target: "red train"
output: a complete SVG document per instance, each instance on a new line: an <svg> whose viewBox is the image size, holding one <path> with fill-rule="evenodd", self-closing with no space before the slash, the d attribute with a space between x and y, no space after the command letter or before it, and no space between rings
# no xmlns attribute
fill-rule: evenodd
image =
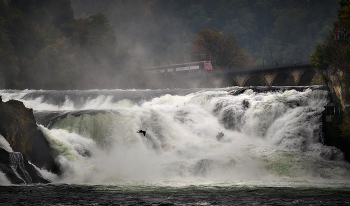
<svg viewBox="0 0 350 206"><path fill-rule="evenodd" d="M205 65L203 66L204 70L213 70L212 65L210 61L204 61L200 63L203 63L199 65L201 68L201 65Z"/></svg>
<svg viewBox="0 0 350 206"><path fill-rule="evenodd" d="M176 64L170 65L161 66L146 68L143 70L148 71L156 71L167 74L170 70L171 71L174 73L184 71L190 71L194 70L205 71L209 71L213 70L212 65L210 61L202 61L198 62L192 62L180 64Z"/></svg>

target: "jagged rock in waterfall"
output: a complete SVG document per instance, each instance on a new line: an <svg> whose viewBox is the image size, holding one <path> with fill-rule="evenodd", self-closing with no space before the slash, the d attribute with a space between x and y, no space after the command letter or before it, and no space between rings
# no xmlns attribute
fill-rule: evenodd
<svg viewBox="0 0 350 206"><path fill-rule="evenodd" d="M13 151L22 153L35 165L40 168L43 168L51 172L58 174L59 172L59 167L54 158L52 149L49 144L42 132L38 128L33 114L33 110L26 108L22 102L14 100L11 100L7 102L2 102L2 99L0 97L0 133L7 141L10 145Z"/></svg>

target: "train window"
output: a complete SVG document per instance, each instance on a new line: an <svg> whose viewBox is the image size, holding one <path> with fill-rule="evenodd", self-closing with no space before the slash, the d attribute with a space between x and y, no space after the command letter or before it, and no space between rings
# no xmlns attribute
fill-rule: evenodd
<svg viewBox="0 0 350 206"><path fill-rule="evenodd" d="M206 62L205 65L205 67L211 67L211 63L210 62Z"/></svg>

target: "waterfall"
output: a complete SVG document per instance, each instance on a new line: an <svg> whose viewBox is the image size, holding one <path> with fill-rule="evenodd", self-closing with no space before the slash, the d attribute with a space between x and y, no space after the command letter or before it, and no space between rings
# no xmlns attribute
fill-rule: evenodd
<svg viewBox="0 0 350 206"><path fill-rule="evenodd" d="M350 177L350 165L343 160L342 153L336 148L323 145L322 123L321 118L324 107L328 102L327 91L314 87L272 88L264 87L258 91L253 88L234 88L221 89L165 90L117 90L65 91L37 91L33 90L15 91L1 91L4 101L14 98L24 102L27 107L32 107L39 126L58 155L57 161L61 164L64 173L54 181L66 183L118 184L128 182L147 184L232 184L257 185L330 184L341 184ZM138 129L146 131L146 135L137 133Z"/></svg>

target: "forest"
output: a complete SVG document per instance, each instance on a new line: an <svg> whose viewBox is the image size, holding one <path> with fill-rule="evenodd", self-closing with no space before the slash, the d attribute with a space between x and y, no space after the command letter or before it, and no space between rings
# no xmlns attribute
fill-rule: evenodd
<svg viewBox="0 0 350 206"><path fill-rule="evenodd" d="M338 0L166 0L0 0L0 88L7 89L99 89L138 88L138 84L133 84L135 78L142 78L142 68L168 64L202 60L211 60L215 69L232 68L266 64L285 63L296 61L310 61L310 55L332 32L340 6Z"/></svg>

